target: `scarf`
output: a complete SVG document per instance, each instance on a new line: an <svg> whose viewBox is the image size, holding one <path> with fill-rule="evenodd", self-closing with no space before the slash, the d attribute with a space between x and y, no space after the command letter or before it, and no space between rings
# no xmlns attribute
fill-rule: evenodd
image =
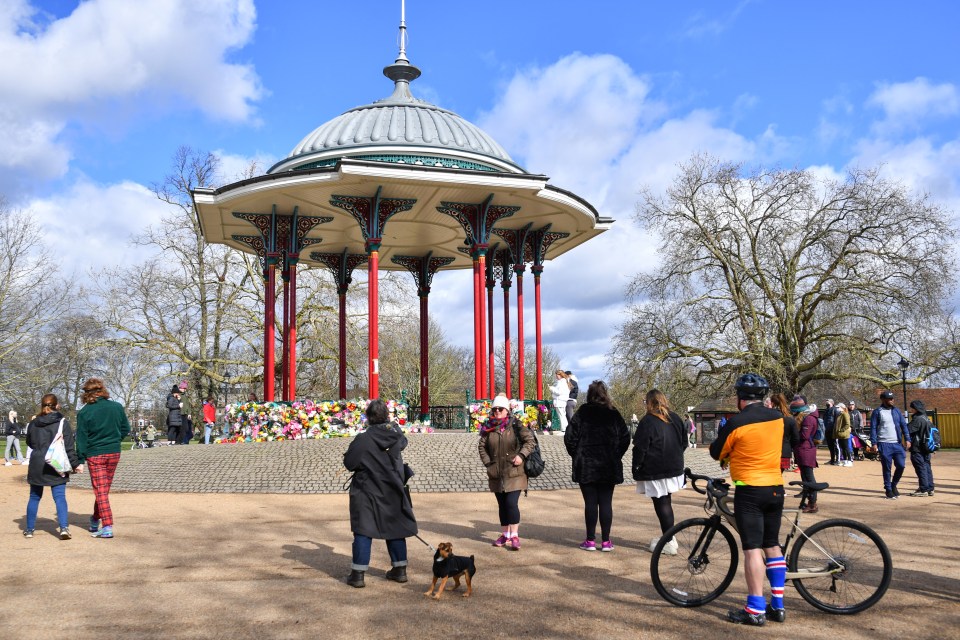
<svg viewBox="0 0 960 640"><path fill-rule="evenodd" d="M486 422L481 428L481 433L488 433L497 430L502 433L510 421L509 414L507 417L501 418L495 418L489 417Z"/></svg>

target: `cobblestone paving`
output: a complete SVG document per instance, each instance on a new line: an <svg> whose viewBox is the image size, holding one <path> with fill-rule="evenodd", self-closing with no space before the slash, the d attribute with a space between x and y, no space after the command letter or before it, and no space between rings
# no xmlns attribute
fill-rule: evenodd
<svg viewBox="0 0 960 640"><path fill-rule="evenodd" d="M342 465L343 455L351 441L350 437L324 440L213 445L166 446L123 452L113 486L113 491L139 491L204 493L344 493L350 475ZM480 463L477 449L478 437L475 433L411 434L403 458L416 472L409 484L413 492L483 492L488 490L486 474ZM564 449L562 437L541 435L539 439L547 465L543 475L531 481L531 490L551 490L577 487L571 480L571 460ZM726 475L710 457L705 447L687 450L686 463L694 472L718 476ZM71 485L89 488L89 475L83 474L71 477ZM630 450L624 457L624 477L630 483Z"/></svg>

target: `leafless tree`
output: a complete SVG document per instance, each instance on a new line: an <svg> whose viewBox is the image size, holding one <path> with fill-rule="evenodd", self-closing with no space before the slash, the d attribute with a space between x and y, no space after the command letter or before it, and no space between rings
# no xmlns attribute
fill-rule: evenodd
<svg viewBox="0 0 960 640"><path fill-rule="evenodd" d="M901 185L882 178L878 170L853 170L842 182L821 178L810 170L752 170L699 155L684 166L664 197L645 191L636 220L661 237L655 270L635 276L628 293L634 302L616 338L611 361L619 377L656 382L666 362L692 380L702 394L722 392L739 372L751 370L763 373L777 390L801 390L812 381L856 379L887 386L901 379L896 363L903 355L912 365L910 382L918 382L934 373L957 366L957 329L943 303L953 292L955 264L952 242L956 234L945 211L925 196L914 195Z"/></svg>

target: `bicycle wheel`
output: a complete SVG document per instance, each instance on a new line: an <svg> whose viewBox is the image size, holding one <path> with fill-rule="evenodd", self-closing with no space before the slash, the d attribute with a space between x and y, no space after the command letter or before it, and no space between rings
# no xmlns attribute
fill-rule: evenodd
<svg viewBox="0 0 960 640"><path fill-rule="evenodd" d="M848 519L832 519L817 523L802 532L791 550L788 565L790 571L831 571L829 576L792 579L799 594L814 607L832 614L853 614L863 611L875 604L885 593L891 580L893 567L889 550L878 534L866 525Z"/></svg>
<svg viewBox="0 0 960 640"><path fill-rule="evenodd" d="M738 566L739 553L732 533L719 521L706 518L696 518L684 521L668 530L661 538L654 550L650 568L652 581L659 594L667 601L677 606L690 607L701 606L715 599L727 589L734 577ZM675 539L677 544L677 555L664 554L664 548L671 539Z"/></svg>

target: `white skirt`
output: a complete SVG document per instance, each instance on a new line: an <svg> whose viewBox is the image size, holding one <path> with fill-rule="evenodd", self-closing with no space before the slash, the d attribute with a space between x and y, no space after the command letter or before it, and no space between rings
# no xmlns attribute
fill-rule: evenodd
<svg viewBox="0 0 960 640"><path fill-rule="evenodd" d="M676 492L685 488L685 474L674 477L654 480L642 481L637 481L636 490L638 494L646 495L652 498L659 498Z"/></svg>

